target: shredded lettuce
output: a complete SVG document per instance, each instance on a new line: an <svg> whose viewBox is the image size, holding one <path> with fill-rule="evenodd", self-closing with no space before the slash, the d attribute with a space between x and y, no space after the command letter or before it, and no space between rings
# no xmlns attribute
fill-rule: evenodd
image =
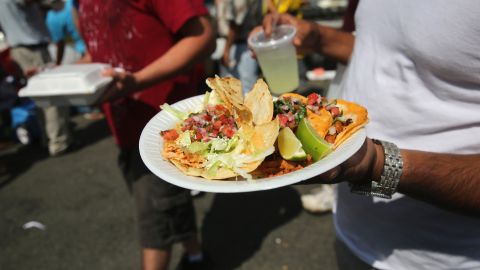
<svg viewBox="0 0 480 270"><path fill-rule="evenodd" d="M221 166L221 162L219 161L215 163L210 166L211 167L207 169L207 173L208 175L213 177L214 176L215 176L217 172L219 167Z"/></svg>
<svg viewBox="0 0 480 270"><path fill-rule="evenodd" d="M204 155L204 154L208 153L208 148L209 150L210 143L202 142L193 142L187 147L187 151L192 152L190 153L195 153Z"/></svg>
<svg viewBox="0 0 480 270"><path fill-rule="evenodd" d="M225 151L227 148L230 140L222 138L214 138L210 141L211 145L211 152L218 152Z"/></svg>
<svg viewBox="0 0 480 270"><path fill-rule="evenodd" d="M159 107L161 108L161 109L166 111L176 117L180 120L182 120L182 121L188 118L188 113L186 113L172 107L166 103L165 103Z"/></svg>
<svg viewBox="0 0 480 270"><path fill-rule="evenodd" d="M188 147L191 143L191 136L190 131L186 131L180 134L178 139L177 140L177 144L183 147Z"/></svg>
<svg viewBox="0 0 480 270"><path fill-rule="evenodd" d="M211 154L207 154L206 158L207 162L206 167L208 171L216 171L219 167L223 167L231 170L237 173L243 177L247 179L251 179L253 177L241 168L246 164L251 163L257 161L262 160L266 157L274 152L274 147L272 146L262 152L256 153L250 155L233 153Z"/></svg>
<svg viewBox="0 0 480 270"><path fill-rule="evenodd" d="M228 141L227 146L225 150L225 152L229 152L236 148L238 145L240 140L238 135L234 135L234 137L233 137Z"/></svg>
<svg viewBox="0 0 480 270"><path fill-rule="evenodd" d="M212 105L223 104L223 102L220 98L213 89L211 92L206 92L204 100L204 102L203 102L205 107L208 105Z"/></svg>

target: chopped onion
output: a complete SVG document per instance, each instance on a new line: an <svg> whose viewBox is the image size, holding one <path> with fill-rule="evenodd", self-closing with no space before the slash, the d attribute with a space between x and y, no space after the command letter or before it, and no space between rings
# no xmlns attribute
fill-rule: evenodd
<svg viewBox="0 0 480 270"><path fill-rule="evenodd" d="M335 126L331 126L328 130L328 134L331 135L332 135L336 134L336 130Z"/></svg>

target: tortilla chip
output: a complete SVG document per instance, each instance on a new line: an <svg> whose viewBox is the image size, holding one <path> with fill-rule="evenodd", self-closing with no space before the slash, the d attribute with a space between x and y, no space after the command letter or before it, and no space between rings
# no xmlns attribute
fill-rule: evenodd
<svg viewBox="0 0 480 270"><path fill-rule="evenodd" d="M215 78L208 78L206 79L206 83L214 92L215 90L216 95L222 100L225 105L225 106L230 113L232 114L234 113L233 108L233 106L228 98L226 97L224 92L223 91L219 91L220 87L217 82Z"/></svg>
<svg viewBox="0 0 480 270"><path fill-rule="evenodd" d="M245 100L245 106L249 108L253 115L253 122L257 125L264 124L270 122L273 117L273 100L267 85L261 78L255 84L252 90L246 95Z"/></svg>
<svg viewBox="0 0 480 270"><path fill-rule="evenodd" d="M280 126L278 118L275 119L267 123L260 125L254 127L254 133L251 139L253 146L257 149L265 150L274 145L275 142L278 136Z"/></svg>
<svg viewBox="0 0 480 270"><path fill-rule="evenodd" d="M233 106L237 121L240 125L245 124L249 125L253 122L253 117L252 113L249 108L245 106L243 98L243 94L241 84L238 79L229 77L223 78L216 76L215 80L219 88L216 89L216 92L220 92L227 102Z"/></svg>

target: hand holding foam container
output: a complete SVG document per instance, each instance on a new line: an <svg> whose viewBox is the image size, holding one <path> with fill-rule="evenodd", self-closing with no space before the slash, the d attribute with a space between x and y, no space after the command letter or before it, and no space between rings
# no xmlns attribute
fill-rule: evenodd
<svg viewBox="0 0 480 270"><path fill-rule="evenodd" d="M106 64L94 63L90 64L81 64L63 65L47 69L29 79L26 87L21 89L19 93L19 97L29 97L33 99L38 106L44 107L48 106L91 105L96 102L107 88L112 79L111 77L106 77L102 75L102 71L110 66Z"/></svg>

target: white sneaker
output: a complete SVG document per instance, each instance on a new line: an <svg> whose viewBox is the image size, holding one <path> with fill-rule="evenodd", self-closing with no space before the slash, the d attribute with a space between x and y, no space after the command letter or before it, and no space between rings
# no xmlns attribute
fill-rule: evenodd
<svg viewBox="0 0 480 270"><path fill-rule="evenodd" d="M330 212L332 209L334 200L333 187L330 185L323 185L319 188L313 189L310 194L305 194L301 196L302 205L305 210L312 213L323 213Z"/></svg>
<svg viewBox="0 0 480 270"><path fill-rule="evenodd" d="M192 197L196 197L200 195L201 193L201 191L195 190L190 190L190 194Z"/></svg>

